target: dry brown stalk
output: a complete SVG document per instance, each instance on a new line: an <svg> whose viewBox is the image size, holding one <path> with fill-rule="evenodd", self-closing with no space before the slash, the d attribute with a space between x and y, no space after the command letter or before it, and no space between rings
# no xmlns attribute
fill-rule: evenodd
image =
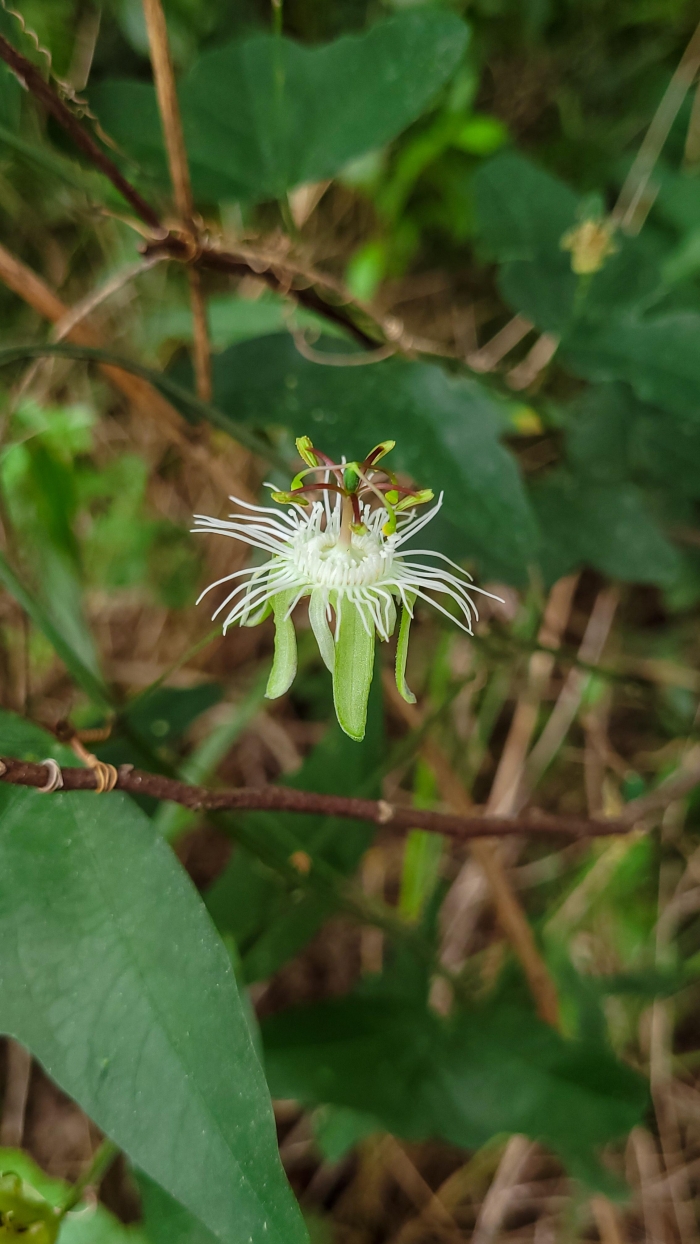
<svg viewBox="0 0 700 1244"><path fill-rule="evenodd" d="M656 1144L650 1133L641 1127L635 1127L630 1134L630 1142L634 1155L639 1177L639 1187L647 1244L665 1244L664 1216L656 1187L661 1179L661 1167Z"/></svg>
<svg viewBox="0 0 700 1244"><path fill-rule="evenodd" d="M569 673L561 692L547 723L528 758L518 792L514 799L513 810L518 813L525 805L531 793L556 755L576 716L589 675L584 671L574 667ZM601 589L595 601L578 654L579 660L585 665L594 666L599 663L610 632L619 600L619 590L615 585Z"/></svg>
<svg viewBox="0 0 700 1244"><path fill-rule="evenodd" d="M535 1148L526 1136L515 1134L509 1139L504 1151L495 1176L484 1199L472 1236L472 1244L490 1244L499 1233L510 1204L513 1192L520 1181L528 1161Z"/></svg>
<svg viewBox="0 0 700 1244"><path fill-rule="evenodd" d="M554 653L538 651L531 656L528 665L527 685L518 700L488 799L489 810L496 814L506 814L512 811L521 779L529 746L536 728L541 702L550 680L555 661ZM554 584L547 601L538 635L538 643L546 648L555 649L559 647L567 624L579 575L565 576Z"/></svg>
<svg viewBox="0 0 700 1244"><path fill-rule="evenodd" d="M420 1211L420 1216L432 1230L438 1232L441 1237L453 1241L459 1241L462 1237L457 1223L443 1201L435 1194L405 1150L393 1136L387 1135L382 1140L381 1153L391 1173L406 1195Z"/></svg>
<svg viewBox="0 0 700 1244"><path fill-rule="evenodd" d="M190 174L164 12L160 0L143 0L143 5L157 97L176 209L184 231L192 238L193 258L198 248ZM193 323L194 357L197 394L202 400L209 401L212 395L211 354L208 330L206 306L199 272L190 264L188 273Z"/></svg>
<svg viewBox="0 0 700 1244"><path fill-rule="evenodd" d="M599 1194L590 1198L590 1205L602 1244L624 1244L624 1240L614 1207L607 1197Z"/></svg>
<svg viewBox="0 0 700 1244"><path fill-rule="evenodd" d="M639 232L655 196L647 191L654 168L687 92L691 86L700 68L700 25L698 25L691 38L662 98L620 192L618 199L611 214L611 221L629 232Z"/></svg>
<svg viewBox="0 0 700 1244"><path fill-rule="evenodd" d="M482 347L469 353L466 360L469 366L474 370L480 372L488 372L494 369L505 355L515 348L533 328L532 322L520 315L516 315Z"/></svg>
<svg viewBox="0 0 700 1244"><path fill-rule="evenodd" d="M487 803L488 814L509 816L514 814L517 795L522 779L527 753L537 722L541 700L549 683L555 660L553 652L534 652L529 660L527 685L517 704ZM472 858L462 867L443 904L441 915L443 930L441 958L446 966L457 969L463 961L467 942L489 882L484 868L476 853L472 851ZM578 579L578 574L560 579L551 589L538 635L538 642L550 650L559 646L567 624ZM513 854L504 844L499 851L500 872L504 875ZM546 1012L553 1017L555 1013L551 990L545 985L543 1003L547 999Z"/></svg>
<svg viewBox="0 0 700 1244"><path fill-rule="evenodd" d="M499 922L521 963L541 1017L554 1026L558 1026L558 1002L555 985L537 947L532 930L519 900L513 890L502 863L489 841L475 839L471 844L471 850L488 881ZM473 804L468 793L439 746L429 738L422 746L422 753L435 774L443 799L455 811L467 817L473 810ZM423 715L418 707L406 703L398 693L392 679L385 678L385 688L393 707L410 729L418 729L423 722Z"/></svg>

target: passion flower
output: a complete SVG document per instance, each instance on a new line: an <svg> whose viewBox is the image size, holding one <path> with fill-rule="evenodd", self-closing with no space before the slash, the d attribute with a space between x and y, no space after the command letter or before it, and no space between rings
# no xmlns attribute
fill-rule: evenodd
<svg viewBox="0 0 700 1244"><path fill-rule="evenodd" d="M241 579L212 615L214 620L230 606L223 623L224 634L231 624L257 625L273 612L275 623L275 656L265 695L272 699L283 695L293 682L298 662L292 612L302 597L309 597L309 618L323 660L333 676L334 703L338 720L345 733L359 741L364 737L368 696L373 672L375 633L386 642L395 630L398 604L401 614L396 656L396 684L404 700L416 702L405 681L409 629L416 598L426 601L471 635L478 611L470 593L492 594L474 586L468 573L438 551L403 547L441 510L443 493L429 511L420 512L418 508L435 499L431 489L418 490L400 485L394 474L377 465L396 442L382 441L361 462L333 461L304 437L295 442L306 467L293 479L289 492L272 491L272 500L287 509L258 506L230 497L241 512L230 516L231 522L197 514L195 531L213 531L236 539L271 555L263 564L237 571L207 586L199 600L215 587ZM457 617L427 593L441 593L457 604Z"/></svg>

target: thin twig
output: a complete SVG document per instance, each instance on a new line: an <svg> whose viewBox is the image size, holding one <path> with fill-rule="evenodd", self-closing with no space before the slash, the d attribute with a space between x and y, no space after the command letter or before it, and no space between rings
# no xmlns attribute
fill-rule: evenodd
<svg viewBox="0 0 700 1244"><path fill-rule="evenodd" d="M638 214L638 209L647 189L654 168L682 103L700 68L700 25L698 25L662 98L620 192L617 202L611 214L611 221L629 232L639 232L647 211ZM652 196L647 197L647 209L651 206Z"/></svg>
<svg viewBox="0 0 700 1244"><path fill-rule="evenodd" d="M328 795L281 786L267 786L216 791L188 784L163 776L134 769L126 765L120 767L116 788L131 794L140 794L174 802L198 811L264 810L292 812L363 820L399 831L419 828L458 839L496 837L505 834L558 834L573 838L604 837L626 832L628 823L620 821L597 821L584 818L558 816L534 809L521 818L485 817L475 810L473 815L457 815L393 804L386 801ZM4 757L0 761L3 768L0 780L6 783L37 788L46 785L51 775L46 765ZM98 784L92 769L70 767L62 769L63 791L94 791Z"/></svg>

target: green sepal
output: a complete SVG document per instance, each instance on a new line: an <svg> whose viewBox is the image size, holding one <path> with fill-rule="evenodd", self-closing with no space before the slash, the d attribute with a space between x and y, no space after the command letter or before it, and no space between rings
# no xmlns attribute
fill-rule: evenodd
<svg viewBox="0 0 700 1244"><path fill-rule="evenodd" d="M274 614L275 624L274 658L265 693L266 698L275 699L286 693L294 680L297 668L297 650L295 630L292 618L285 615L297 593L293 590L277 594L272 599L272 609Z"/></svg>
<svg viewBox="0 0 700 1244"><path fill-rule="evenodd" d="M326 593L321 589L314 589L311 594L309 606L309 619L312 630L316 639L321 656L327 668L333 674L335 661L335 642L330 629L326 611L327 601Z"/></svg>
<svg viewBox="0 0 700 1244"><path fill-rule="evenodd" d="M402 608L398 639L397 643L395 671L397 689L404 700L412 704L416 702L416 698L407 685L405 678L410 628L412 618L405 603ZM406 592L406 600L412 609L416 599L415 594Z"/></svg>
<svg viewBox="0 0 700 1244"><path fill-rule="evenodd" d="M335 653L333 676L333 694L337 719L344 732L354 740L360 741L364 738L369 694L374 668L374 625L367 632L357 607L345 598L342 603Z"/></svg>

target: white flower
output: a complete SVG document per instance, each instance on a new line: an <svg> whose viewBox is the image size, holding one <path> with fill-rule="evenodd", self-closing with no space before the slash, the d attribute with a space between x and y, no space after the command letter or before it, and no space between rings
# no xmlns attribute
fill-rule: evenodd
<svg viewBox="0 0 700 1244"><path fill-rule="evenodd" d="M296 673L296 647L291 614L302 597L310 596L309 617L323 659L333 675L336 710L341 726L354 738L363 738L368 693L373 670L374 636L387 641L395 630L397 602L402 608L396 663L397 687L409 702L416 700L404 682L409 628L416 598L424 599L470 634L479 614L470 592L492 595L472 585L471 576L443 554L425 549L405 549L405 544L429 523L442 506L443 494L429 512L417 513L415 507L434 498L429 489L422 492L399 487L393 475L376 466L394 442L383 442L361 463L334 463L303 438L296 443L308 468L296 477L288 494L273 493L273 498L290 505L287 511L252 505L234 497L229 498L242 510L228 521L196 515L196 531L212 531L237 539L271 555L263 564L234 572L206 587L199 600L215 587L240 580L212 615L214 620L230 605L223 624L224 631L235 622L254 626L274 610L276 626L275 662L266 693L271 699L286 692ZM458 617L427 593L439 593L455 602ZM308 475L322 475L313 483L301 483Z"/></svg>

